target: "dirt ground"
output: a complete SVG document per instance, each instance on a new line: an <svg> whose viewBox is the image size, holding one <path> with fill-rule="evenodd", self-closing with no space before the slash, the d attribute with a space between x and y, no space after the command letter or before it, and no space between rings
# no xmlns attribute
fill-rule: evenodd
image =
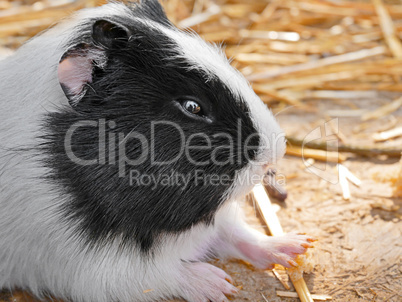
<svg viewBox="0 0 402 302"><path fill-rule="evenodd" d="M378 181L379 176L395 175L400 168L399 159L357 157L350 154L348 158L343 164L363 182L360 187L350 186L352 198L348 201L343 199L340 186L337 182L337 170L335 164L317 163L313 164L323 173L318 176L309 172L301 158L286 156L278 165L278 171L287 176L287 188L289 196L285 203L280 203L279 218L285 231L302 231L320 238L314 251L315 267L313 273L304 276L311 293L332 295L334 301L402 301L402 208L402 198L393 198L391 184ZM300 301L295 299L277 297L276 290L285 290L271 272L255 271L245 264L230 261L219 263L233 277L236 285L242 286L242 291L232 301ZM324 126L326 120L323 116L330 109L341 109L336 105L323 100L316 103L318 110L317 114L305 114L295 109L289 109L277 115L282 128L298 137L303 137L317 127ZM360 143L364 144L372 134L373 129L378 129L386 124L389 117L372 122L366 130L355 133L361 122L359 116L354 118L343 118L339 120L339 131L345 135L348 142ZM259 227L264 224L251 204L246 206L250 223ZM368 108L375 105L357 101L356 106ZM402 126L402 109L394 115ZM393 142L402 146L401 140Z"/></svg>
<svg viewBox="0 0 402 302"><path fill-rule="evenodd" d="M316 268L312 274L306 275L305 279L311 292L332 295L334 301L402 301L402 236L401 210L391 211L376 209L379 205L400 206L402 199L392 198L390 185L376 182L372 177L377 173L395 173L399 165L397 160L383 159L351 158L344 163L352 172L362 180L362 185L358 188L351 186L352 196L350 201L343 200L340 185L331 183L306 171L302 159L287 157L279 165L279 171L289 176L287 183L289 198L278 213L281 223L286 231L304 231L319 238L315 253ZM283 290L283 287L270 272L253 272L243 265L228 263L227 270L235 279L236 284L243 285L243 290L234 301L264 301L264 295L268 301L298 301L297 299L277 298L274 290ZM297 118L284 115L280 118L283 126L297 129L293 123ZM336 174L335 165L318 164L322 169L326 168L328 173ZM346 120L345 127L352 126ZM301 117L298 122L306 123ZM250 220L253 214L249 214Z"/></svg>
<svg viewBox="0 0 402 302"><path fill-rule="evenodd" d="M315 267L314 272L304 277L311 293L332 295L334 301L402 301L402 232L401 211L402 198L392 198L392 190L389 184L376 181L377 177L397 173L400 165L397 159L389 159L385 157L367 158L350 155L343 164L363 182L360 187L350 186L352 198L348 201L343 199L340 186L337 182L337 170L335 164L317 163L313 164L322 172L320 177L307 171L302 159L286 156L278 165L278 171L287 176L287 186L289 197L285 203L278 203L281 207L278 214L285 231L302 231L320 238L314 251ZM243 289L233 301L299 301L298 299L280 298L276 296L275 291L284 289L271 272L260 272L251 270L248 266L234 262L226 262L221 264L234 278L236 285L241 285ZM323 100L315 104L319 106L317 114L304 114L295 109L290 109L277 115L281 125L286 131L302 138L317 127L324 126L326 120L323 116L329 109L340 109L335 105ZM364 144L371 135L374 129L386 124L387 118L372 122L366 130L355 133L361 122L359 117L343 118L339 120L339 132L343 133L349 142ZM260 226L263 222L257 219L253 207L247 204L248 216L252 224ZM396 115L399 125L402 125L402 111L400 108ZM367 102L354 102L358 106L371 108ZM396 143L402 146L400 139Z"/></svg>
<svg viewBox="0 0 402 302"><path fill-rule="evenodd" d="M287 156L278 163L278 175L286 175L286 185L289 195L285 203L276 202L280 207L278 215L285 231L303 231L320 239L315 245L313 256L316 264L313 273L304 276L311 293L332 295L334 301L402 301L402 221L402 198L392 198L392 189L389 183L377 181L379 177L397 173L399 166L399 158L389 159L385 157L368 158L355 156L351 154L343 164L363 182L360 187L350 186L352 198L348 201L344 200L337 179L336 165L317 162L313 165L324 172L319 176L307 171L305 164L301 158ZM231 299L239 302L248 301L259 302L300 301L292 298L281 298L276 295L276 290L286 290L271 272L255 270L245 263L233 260L227 261L218 260L213 263L227 271L233 278L235 285L242 288L239 294ZM316 103L319 107L317 113L307 114L293 107L278 114L279 122L287 132L303 137L316 127L323 126L326 119L322 117L328 110L338 108L330 102L322 101ZM389 117L371 122L367 130L356 133L361 118L344 118L339 120L339 131L351 141L364 143L367 138L371 136L373 130L385 126ZM258 212L251 203L245 203L245 208L250 224L264 231L263 224ZM0 295L0 302L33 302L25 293L16 292L13 297L7 293ZM398 124L402 125L402 108L394 114ZM393 142L402 146L401 140ZM366 101L363 106L369 106Z"/></svg>

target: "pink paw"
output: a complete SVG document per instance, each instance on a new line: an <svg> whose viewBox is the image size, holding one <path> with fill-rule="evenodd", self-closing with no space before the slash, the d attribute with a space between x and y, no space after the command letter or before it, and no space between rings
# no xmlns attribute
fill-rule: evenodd
<svg viewBox="0 0 402 302"><path fill-rule="evenodd" d="M276 237L268 237L268 236L257 245L241 242L238 246L242 253L247 256L254 266L265 269L272 269L276 263L288 268L298 266L295 260L298 255L303 254L307 251L307 248L313 247L312 242L317 241L314 238L306 235L293 233L289 233L285 235Z"/></svg>
<svg viewBox="0 0 402 302"><path fill-rule="evenodd" d="M186 263L185 266L186 271L181 282L182 282L183 298L190 302L209 302L207 301L216 302L229 301L225 295L232 295L238 292L237 288L233 286L231 277L222 270L210 264L201 262L195 262L193 263Z"/></svg>

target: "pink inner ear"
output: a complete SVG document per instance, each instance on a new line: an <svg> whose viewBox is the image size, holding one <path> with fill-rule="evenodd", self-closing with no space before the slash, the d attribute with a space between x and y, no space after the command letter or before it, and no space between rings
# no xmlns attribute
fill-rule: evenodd
<svg viewBox="0 0 402 302"><path fill-rule="evenodd" d="M59 82L63 85L68 88L69 92L74 95L78 95L82 91L84 84L92 82L92 60L87 57L79 56L72 56L66 58L59 63L58 70L58 74Z"/></svg>

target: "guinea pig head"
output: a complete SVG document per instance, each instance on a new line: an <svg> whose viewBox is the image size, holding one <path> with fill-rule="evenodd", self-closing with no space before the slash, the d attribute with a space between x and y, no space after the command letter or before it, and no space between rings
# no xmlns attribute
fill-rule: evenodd
<svg viewBox="0 0 402 302"><path fill-rule="evenodd" d="M272 114L256 95L242 75L232 68L220 49L201 40L195 33L178 30L169 22L158 1L143 1L130 7L115 3L100 8L95 18L88 15L73 32L58 67L59 81L71 106L48 115L44 127L46 131L44 149L50 155L46 165L52 170L49 180L55 183L68 198L63 209L66 219L73 222L90 244L97 244L120 238L126 244L136 244L143 251L149 251L163 233L178 234L200 223L213 223L214 215L222 204L247 193L258 178L284 153L285 141L280 129Z"/></svg>

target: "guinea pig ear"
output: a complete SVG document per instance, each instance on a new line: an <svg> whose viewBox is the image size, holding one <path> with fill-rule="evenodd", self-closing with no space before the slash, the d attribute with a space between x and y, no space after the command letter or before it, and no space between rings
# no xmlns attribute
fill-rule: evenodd
<svg viewBox="0 0 402 302"><path fill-rule="evenodd" d="M58 67L58 76L59 82L65 94L70 101L70 104L74 106L80 101L85 94L89 83L92 83L94 65L102 68L106 65L107 59L104 51L88 44L81 43L65 52L60 61Z"/></svg>
<svg viewBox="0 0 402 302"><path fill-rule="evenodd" d="M158 0L141 0L139 7L134 6L134 9L139 10L139 14L163 25L170 26L172 26L171 22L169 21L163 8L161 4Z"/></svg>
<svg viewBox="0 0 402 302"><path fill-rule="evenodd" d="M91 44L82 43L70 49L63 55L58 67L58 76L60 85L73 106L77 105L84 95L93 79L93 74L95 67L102 69L106 66L107 60L107 52L114 49L124 47L128 42L130 35L129 31L122 26L106 20L99 20L94 23L92 29Z"/></svg>
<svg viewBox="0 0 402 302"><path fill-rule="evenodd" d="M78 102L86 84L92 82L92 63L88 56L89 46L85 44L80 44L68 50L62 57L59 63L58 68L58 76L59 82L65 94L70 101L74 103Z"/></svg>
<svg viewBox="0 0 402 302"><path fill-rule="evenodd" d="M129 30L121 25L116 24L106 20L99 20L94 23L92 31L92 37L95 43L104 48L110 49L118 47L117 48L125 46L129 40L130 34Z"/></svg>

